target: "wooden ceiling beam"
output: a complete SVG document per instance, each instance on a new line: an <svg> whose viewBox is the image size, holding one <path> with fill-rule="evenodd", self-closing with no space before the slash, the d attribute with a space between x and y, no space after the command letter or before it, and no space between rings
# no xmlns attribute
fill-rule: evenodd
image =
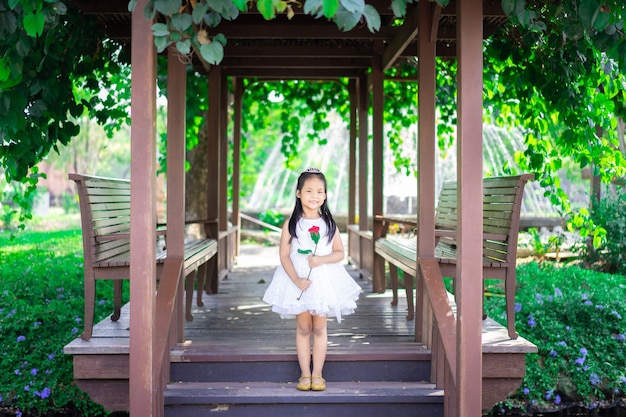
<svg viewBox="0 0 626 417"><path fill-rule="evenodd" d="M329 39L342 40L349 39L353 40L392 39L400 29L397 27L391 27L385 26L381 27L379 32L373 33L366 28L354 29L348 32L340 31L334 23L327 23L323 24L315 23L306 23L300 24L292 21L286 22L281 22L269 21L257 24L239 24L236 21L232 22L224 22L217 27L209 30L209 35L212 36L221 33L228 39Z"/></svg>
<svg viewBox="0 0 626 417"><path fill-rule="evenodd" d="M356 69L320 69L300 68L296 69L258 68L224 68L226 75L231 76L245 78L257 78L265 80L296 80L300 79L313 80L329 80L343 78L357 78L363 70Z"/></svg>
<svg viewBox="0 0 626 417"><path fill-rule="evenodd" d="M370 67L371 63L371 58L324 58L316 57L300 58L286 57L261 59L257 58L233 58L225 56L220 65L226 68L258 68L289 69L300 68L323 69L330 69L334 68L338 69L347 68L365 69Z"/></svg>
<svg viewBox="0 0 626 417"><path fill-rule="evenodd" d="M346 46L338 45L325 47L323 46L282 46L278 45L274 46L264 46L261 48L257 46L238 45L233 42L228 42L224 49L224 56L229 57L263 58L284 57L291 57L295 58L304 57L310 57L329 58L333 57L348 58L358 58L371 57L372 51L371 44L358 46Z"/></svg>
<svg viewBox="0 0 626 417"><path fill-rule="evenodd" d="M383 72L389 69L400 55L412 41L414 41L418 33L419 7L413 7L409 12L405 20L398 33L394 37L382 53L382 63L381 65Z"/></svg>

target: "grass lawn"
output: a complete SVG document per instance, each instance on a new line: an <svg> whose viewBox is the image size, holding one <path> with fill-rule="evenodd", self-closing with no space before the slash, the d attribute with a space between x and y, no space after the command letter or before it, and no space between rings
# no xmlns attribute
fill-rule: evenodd
<svg viewBox="0 0 626 417"><path fill-rule="evenodd" d="M65 409L68 415L98 416L106 414L100 406L91 402L73 383L71 358L63 354L62 347L82 332L83 298L82 245L77 215L55 217L53 223L35 221L29 226L34 229L17 233L12 241L10 232L0 232L0 350L3 356L0 366L0 411L11 410L17 415L36 415L52 410L61 416ZM520 389L507 401L494 408L492 414L553 411L573 407L596 410L622 405L626 388L626 278L548 262L541 264L531 262L518 265L518 289L516 297L516 323L519 334L537 345L540 353L527 355L527 373ZM504 299L499 281L487 281L486 309L490 316L505 324ZM104 318L112 309L112 291L110 285L97 285L96 321Z"/></svg>

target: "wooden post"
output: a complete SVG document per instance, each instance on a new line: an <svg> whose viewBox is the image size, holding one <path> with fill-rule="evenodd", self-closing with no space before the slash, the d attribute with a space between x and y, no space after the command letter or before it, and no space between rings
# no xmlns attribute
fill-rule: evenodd
<svg viewBox="0 0 626 417"><path fill-rule="evenodd" d="M373 111L372 122L373 126L372 165L373 197L372 216L383 215L383 178L384 172L383 163L384 157L383 136L384 118L383 114L384 98L384 75L382 69L382 43L376 42L374 48L374 55L372 61L372 105ZM385 290L386 283L384 265L384 259L375 253L374 247L371 252L374 253L373 282L373 292L383 293ZM378 222L373 222L373 239L370 245L375 245L376 240L382 235L382 224Z"/></svg>
<svg viewBox="0 0 626 417"><path fill-rule="evenodd" d="M228 149L229 151L227 132L228 104L228 81L223 71L220 79L219 94L219 140L220 144L219 149L220 157L219 180L220 205L219 214L219 230L224 231L228 230ZM227 246L222 245L223 248Z"/></svg>
<svg viewBox="0 0 626 417"><path fill-rule="evenodd" d="M168 52L168 75L167 138L167 250L168 256L184 258L185 210L185 156L186 148L185 144L186 124L186 66L181 60L174 47L169 47ZM184 282L180 280L176 301L176 316L175 320L176 340L181 343L184 339L184 304L183 300Z"/></svg>
<svg viewBox="0 0 626 417"><path fill-rule="evenodd" d="M243 86L243 80L240 78L233 79L234 85L234 120L233 139L234 143L233 158L233 172L232 211L231 223L237 227L235 255L239 256L239 251L241 231L240 204L239 196L240 190L240 168L241 146L242 111L242 100L244 91Z"/></svg>
<svg viewBox="0 0 626 417"><path fill-rule="evenodd" d="M435 221L435 177L436 145L437 141L436 134L436 42L431 38L429 30L421 30L418 39L418 81L419 89L418 112L419 116L418 125L418 148L417 155L419 171L418 182L418 220L417 257L434 257L435 239L434 225ZM432 327L423 321L429 316L425 311L428 307L424 290L423 279L418 267L417 286L416 292L415 333L416 340L425 343L429 336ZM419 28L432 28L434 21L433 12L434 8L432 2L419 2Z"/></svg>
<svg viewBox="0 0 626 417"><path fill-rule="evenodd" d="M358 96L356 79L350 79L348 85L350 105L349 147L349 184L348 207L347 225L355 224L356 218L356 173L357 131L357 122Z"/></svg>
<svg viewBox="0 0 626 417"><path fill-rule="evenodd" d="M161 368L153 344L154 338L156 307L156 249L155 245L156 237L156 139L156 55L151 27L152 22L146 19L143 13L147 0L139 0L132 14L132 52L131 56L132 72L131 101L132 122L131 127L131 182L130 245L131 251L130 274L133 278L130 282L130 348L129 385L130 413L135 416L160 416L163 410L163 404L159 402L157 392L159 385L158 376L155 371Z"/></svg>
<svg viewBox="0 0 626 417"><path fill-rule="evenodd" d="M357 81L358 85L358 118L359 140L359 179L358 183L359 191L359 231L369 230L368 217L368 131L369 88L368 87L367 74L363 73ZM362 259L359 260L362 264Z"/></svg>
<svg viewBox="0 0 626 417"><path fill-rule="evenodd" d="M208 150L207 195L207 215L208 219L218 219L220 212L220 200L222 196L220 193L219 178L220 174L220 115L221 67L217 66L212 66L209 75L209 95L208 99L209 107L207 124ZM220 252L209 261L208 272L208 279L206 284L206 288L209 293L217 293L219 276L218 265L218 259ZM219 237L219 224L212 223L207 226L206 232L207 236L216 239Z"/></svg>
<svg viewBox="0 0 626 417"><path fill-rule="evenodd" d="M457 157L458 162L457 175L458 186L457 191L458 227L457 235L458 253L456 288L458 289L457 300L457 359L458 411L460 416L477 416L482 414L482 309L483 302L482 251L482 157L482 98L483 78L482 48L483 44L482 27L483 23L482 2L458 1L457 8L458 108Z"/></svg>

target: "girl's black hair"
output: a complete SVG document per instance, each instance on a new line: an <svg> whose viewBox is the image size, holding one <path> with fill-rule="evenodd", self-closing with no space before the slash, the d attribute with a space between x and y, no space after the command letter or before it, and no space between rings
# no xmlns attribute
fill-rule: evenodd
<svg viewBox="0 0 626 417"><path fill-rule="evenodd" d="M336 232L336 224L330 211L327 204L327 198L320 208L320 214L327 226L328 232L328 241L331 242ZM303 208L300 198L296 197L295 206L292 214L290 218L288 227L290 235L290 242L294 237L297 238L296 227L297 223L303 214ZM320 170L314 168L310 168L303 172L302 172L298 178L296 190L302 191L305 181L311 177L316 176L322 180L324 184L324 190L327 195L327 182L325 176Z"/></svg>

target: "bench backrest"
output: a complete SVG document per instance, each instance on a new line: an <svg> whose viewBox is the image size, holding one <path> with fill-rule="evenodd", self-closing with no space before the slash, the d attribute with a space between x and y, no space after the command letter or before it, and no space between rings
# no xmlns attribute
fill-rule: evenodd
<svg viewBox="0 0 626 417"><path fill-rule="evenodd" d="M511 254L516 255L517 242L520 219L520 214L524 187L526 183L534 177L531 173L514 176L487 177L483 179L483 233L493 235L491 239L483 239L483 257L499 262L506 262L511 260ZM435 229L457 230L457 185L455 180L444 183L440 193L436 212ZM456 246L456 239L452 237L442 237L439 242L440 245ZM510 245L514 245L515 250L509 251Z"/></svg>
<svg viewBox="0 0 626 417"><path fill-rule="evenodd" d="M130 181L128 180L99 177L76 174L69 174L69 178L76 182L79 195L84 249L86 262L96 263L129 253L130 249L130 242L129 238L115 239L98 239L105 235L126 234L130 233Z"/></svg>

